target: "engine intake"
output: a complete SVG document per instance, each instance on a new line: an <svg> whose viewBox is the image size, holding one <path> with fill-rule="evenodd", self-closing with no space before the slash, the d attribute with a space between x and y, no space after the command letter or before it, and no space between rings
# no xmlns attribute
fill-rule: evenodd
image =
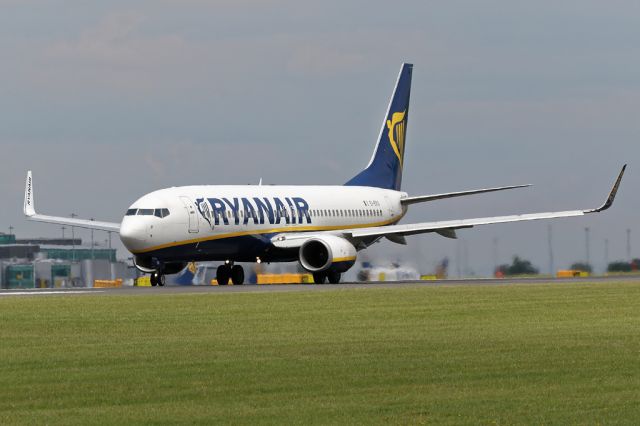
<svg viewBox="0 0 640 426"><path fill-rule="evenodd" d="M301 264L307 271L314 272L319 272L329 270L337 272L344 272L353 266L355 262L357 253L355 247L348 241L344 238L332 235L312 238L303 243L299 250L299 259Z"/></svg>

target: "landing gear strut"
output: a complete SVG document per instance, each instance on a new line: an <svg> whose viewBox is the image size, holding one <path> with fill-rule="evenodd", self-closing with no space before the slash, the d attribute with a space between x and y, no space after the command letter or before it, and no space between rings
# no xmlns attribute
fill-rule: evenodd
<svg viewBox="0 0 640 426"><path fill-rule="evenodd" d="M235 285L243 285L245 277L243 267L239 265L223 264L218 267L216 273L216 279L219 285L228 285L230 278L234 286Z"/></svg>
<svg viewBox="0 0 640 426"><path fill-rule="evenodd" d="M317 284L324 284L325 281L327 277L327 274L323 272L314 272L313 275L314 283Z"/></svg>
<svg viewBox="0 0 640 426"><path fill-rule="evenodd" d="M317 272L313 273L314 284L324 284L327 279L329 283L334 284L339 284L341 277L341 273L332 271L327 272Z"/></svg>
<svg viewBox="0 0 640 426"><path fill-rule="evenodd" d="M338 284L340 281L341 277L341 273L332 271L327 274L328 279L329 283L334 284Z"/></svg>

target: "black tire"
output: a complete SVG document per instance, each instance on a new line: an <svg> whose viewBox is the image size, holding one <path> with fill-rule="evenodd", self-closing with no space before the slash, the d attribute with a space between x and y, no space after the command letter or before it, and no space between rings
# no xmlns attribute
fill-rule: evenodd
<svg viewBox="0 0 640 426"><path fill-rule="evenodd" d="M327 274L329 283L333 284L337 284L339 283L341 278L341 274L337 272L330 272Z"/></svg>
<svg viewBox="0 0 640 426"><path fill-rule="evenodd" d="M157 282L157 278L156 273L152 273L150 276L150 282L151 286L156 287L158 283Z"/></svg>
<svg viewBox="0 0 640 426"><path fill-rule="evenodd" d="M166 282L165 275L163 274L159 274L157 278L157 285L160 286L165 286L165 280Z"/></svg>
<svg viewBox="0 0 640 426"><path fill-rule="evenodd" d="M245 276L243 267L239 265L234 265L231 269L231 278L233 285L240 285L244 284L244 282Z"/></svg>
<svg viewBox="0 0 640 426"><path fill-rule="evenodd" d="M216 279L218 283L218 285L227 285L229 281L230 275L230 269L228 265L221 265L217 268L216 275Z"/></svg>
<svg viewBox="0 0 640 426"><path fill-rule="evenodd" d="M314 283L317 284L324 284L327 277L327 274L323 272L314 272L313 275Z"/></svg>

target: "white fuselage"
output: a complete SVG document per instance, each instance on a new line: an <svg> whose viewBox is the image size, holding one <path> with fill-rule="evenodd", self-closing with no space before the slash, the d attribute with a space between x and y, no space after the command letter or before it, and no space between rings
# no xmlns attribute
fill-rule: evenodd
<svg viewBox="0 0 640 426"><path fill-rule="evenodd" d="M407 194L401 192L370 187L316 186L235 185L231 186L191 186L162 189L143 196L132 204L122 222L120 233L124 245L134 254L176 260L213 260L254 261L262 255L267 260L286 260L290 254L279 254L277 250L272 250L270 238L280 233L324 231L386 225L399 221L405 212L399 200Z"/></svg>

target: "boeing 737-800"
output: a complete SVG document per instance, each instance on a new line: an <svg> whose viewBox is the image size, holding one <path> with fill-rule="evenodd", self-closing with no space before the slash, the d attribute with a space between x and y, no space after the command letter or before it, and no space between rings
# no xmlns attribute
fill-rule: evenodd
<svg viewBox="0 0 640 426"><path fill-rule="evenodd" d="M394 89L371 160L363 170L342 186L278 186L274 185L210 186L188 186L163 189L145 195L131 205L120 223L114 223L40 215L35 212L32 173L28 171L25 192L24 213L30 220L117 232L126 248L133 254L134 264L140 270L151 275L151 285L164 285L164 274L176 274L192 261L221 261L217 271L217 280L220 285L244 283L244 270L237 262L282 262L299 261L303 268L312 273L316 283L339 282L342 274L354 265L358 253L382 238L404 245L406 236L423 233L436 233L447 238L456 238L456 230L480 225L578 216L603 211L612 205L626 165L622 169L605 203L597 209L553 212L408 224L398 224L411 204L522 187L529 185L518 185L421 196L410 196L401 189L413 65L403 63Z"/></svg>

